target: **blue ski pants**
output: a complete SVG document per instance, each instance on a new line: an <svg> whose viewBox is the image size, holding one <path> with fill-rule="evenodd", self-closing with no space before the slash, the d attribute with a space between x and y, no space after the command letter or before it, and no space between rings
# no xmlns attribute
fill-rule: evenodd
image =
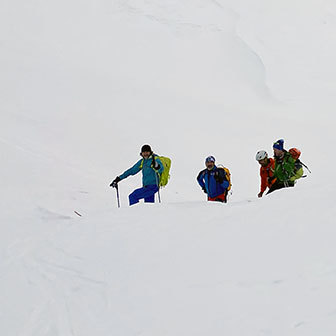
<svg viewBox="0 0 336 336"><path fill-rule="evenodd" d="M154 203L155 199L155 194L159 189L157 185L150 185L134 190L129 196L129 202L130 206L139 202L140 199L144 199L145 202Z"/></svg>

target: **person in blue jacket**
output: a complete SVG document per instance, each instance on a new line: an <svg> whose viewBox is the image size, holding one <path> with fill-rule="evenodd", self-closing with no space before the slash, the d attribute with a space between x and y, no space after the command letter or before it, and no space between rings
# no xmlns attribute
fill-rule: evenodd
<svg viewBox="0 0 336 336"><path fill-rule="evenodd" d="M143 187L135 190L129 195L129 204L132 205L138 203L140 199L144 199L145 202L154 203L155 199L155 194L159 189L159 183L160 175L163 170L163 165L159 158L153 152L149 145L142 145L140 156L143 157L132 167L127 170L122 174L114 179L110 185L110 186L115 188L120 181L128 177L128 176L137 174L141 169L142 173L142 181Z"/></svg>
<svg viewBox="0 0 336 336"><path fill-rule="evenodd" d="M224 169L217 168L215 164L215 158L212 156L208 156L205 161L206 169L202 170L198 175L197 180L202 189L208 196L208 201L215 201L227 203L227 188L229 187L229 183L225 177L225 173Z"/></svg>

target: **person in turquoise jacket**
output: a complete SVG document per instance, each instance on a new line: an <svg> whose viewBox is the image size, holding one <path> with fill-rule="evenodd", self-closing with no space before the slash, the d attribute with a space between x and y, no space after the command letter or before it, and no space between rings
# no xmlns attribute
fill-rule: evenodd
<svg viewBox="0 0 336 336"><path fill-rule="evenodd" d="M131 167L122 174L114 179L110 185L112 187L116 188L118 183L122 180L141 171L142 171L142 181L143 187L135 190L129 195L129 204L132 205L138 203L140 199L144 199L145 202L154 203L155 199L155 194L159 189L159 183L160 175L163 171L163 165L160 159L153 152L149 145L142 145L140 156L143 157Z"/></svg>

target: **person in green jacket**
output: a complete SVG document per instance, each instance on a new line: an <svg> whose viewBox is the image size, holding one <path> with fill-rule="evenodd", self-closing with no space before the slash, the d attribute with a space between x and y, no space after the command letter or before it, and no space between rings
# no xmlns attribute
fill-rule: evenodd
<svg viewBox="0 0 336 336"><path fill-rule="evenodd" d="M276 179L275 183L272 185L267 194L271 193L275 190L281 189L287 187L293 187L296 179L300 178L302 175L302 171L298 171L295 166L295 160L289 152L284 149L284 140L280 139L273 144L274 155L275 163L274 173L273 175Z"/></svg>

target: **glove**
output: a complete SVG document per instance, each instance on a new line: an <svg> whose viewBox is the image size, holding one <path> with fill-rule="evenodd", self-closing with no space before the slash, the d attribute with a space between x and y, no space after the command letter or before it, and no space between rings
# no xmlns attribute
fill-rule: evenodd
<svg viewBox="0 0 336 336"><path fill-rule="evenodd" d="M120 183L121 180L119 176L118 176L111 182L110 187L116 188L119 181Z"/></svg>
<svg viewBox="0 0 336 336"><path fill-rule="evenodd" d="M259 199L260 198L263 196L263 192L260 192L258 195Z"/></svg>
<svg viewBox="0 0 336 336"><path fill-rule="evenodd" d="M224 180L224 176L217 170L216 172L215 170L214 177L215 181L218 183L222 184Z"/></svg>
<svg viewBox="0 0 336 336"><path fill-rule="evenodd" d="M206 188L204 187L202 187L203 192L207 194Z"/></svg>
<svg viewBox="0 0 336 336"><path fill-rule="evenodd" d="M155 159L153 155L152 165L151 165L153 169L158 170L160 169L160 165L159 164Z"/></svg>

